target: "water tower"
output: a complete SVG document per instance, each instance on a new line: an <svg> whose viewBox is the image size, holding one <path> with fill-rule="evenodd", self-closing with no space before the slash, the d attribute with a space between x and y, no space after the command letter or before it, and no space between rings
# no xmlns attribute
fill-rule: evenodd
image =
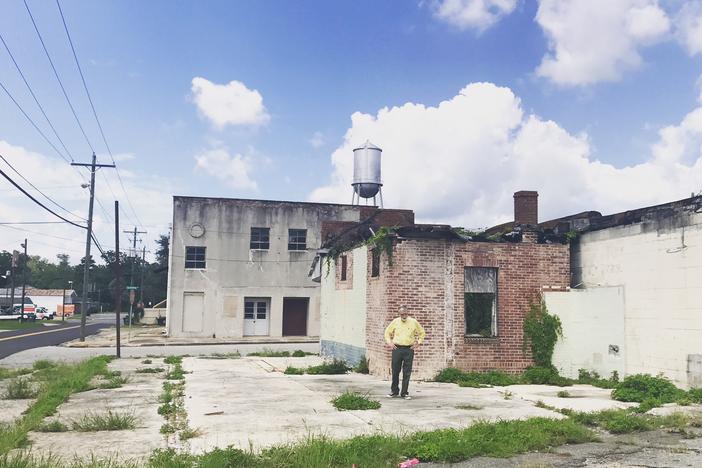
<svg viewBox="0 0 702 468"><path fill-rule="evenodd" d="M381 157L382 149L367 141L362 146L354 149L354 169L352 185L353 189L351 205L360 205L360 198L366 199L366 205L368 199L373 198L373 204L381 208L383 207L381 175ZM376 204L376 196L379 196L380 204Z"/></svg>

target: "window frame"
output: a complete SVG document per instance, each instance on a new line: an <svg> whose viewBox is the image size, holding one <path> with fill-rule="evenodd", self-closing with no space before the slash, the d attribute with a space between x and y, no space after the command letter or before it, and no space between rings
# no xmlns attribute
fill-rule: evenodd
<svg viewBox="0 0 702 468"><path fill-rule="evenodd" d="M206 246L185 246L184 267L186 269L196 270L201 270L206 269L207 259ZM199 252L189 252L190 249L197 250L202 250L200 257Z"/></svg>
<svg viewBox="0 0 702 468"><path fill-rule="evenodd" d="M340 257L341 261L340 270L340 281L346 281L347 279L347 274L348 262L347 255L341 255Z"/></svg>
<svg viewBox="0 0 702 468"><path fill-rule="evenodd" d="M371 277L376 278L380 277L381 272L380 261L380 250L374 247L371 251Z"/></svg>
<svg viewBox="0 0 702 468"><path fill-rule="evenodd" d="M289 228L288 231L288 251L307 251L307 229ZM302 233L303 240L301 243L299 240L300 233ZM296 231L295 235L294 236L293 231Z"/></svg>
<svg viewBox="0 0 702 468"><path fill-rule="evenodd" d="M250 227L250 250L262 250L260 251L270 250L270 227ZM265 233L266 240L260 240L264 237L260 234ZM254 233L256 233L257 240L254 240ZM262 246L265 245L265 248Z"/></svg>
<svg viewBox="0 0 702 468"><path fill-rule="evenodd" d="M498 338L498 319L499 309L498 305L499 291L499 269L495 267L466 266L464 269L464 336L468 338ZM469 326L468 313L468 294L492 294L493 298L492 303L492 308L490 320L490 334L486 335L481 333L469 333L468 326ZM493 271L494 285L493 291L469 291L467 283L468 271L472 269L490 270Z"/></svg>

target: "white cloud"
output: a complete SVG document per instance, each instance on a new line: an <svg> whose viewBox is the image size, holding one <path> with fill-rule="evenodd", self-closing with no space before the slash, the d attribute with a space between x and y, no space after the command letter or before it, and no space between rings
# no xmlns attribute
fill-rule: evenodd
<svg viewBox="0 0 702 468"><path fill-rule="evenodd" d="M210 120L217 128L221 129L228 125L256 126L265 125L271 119L263 103L263 98L257 90L248 89L244 83L237 81L231 81L227 84L222 85L211 82L205 78L195 77L192 81L191 91L193 100L197 106L202 116Z"/></svg>
<svg viewBox="0 0 702 468"><path fill-rule="evenodd" d="M688 2L680 10L676 17L676 23L678 39L690 55L694 55L702 53L702 4L695 2Z"/></svg>
<svg viewBox="0 0 702 468"><path fill-rule="evenodd" d="M318 148L322 147L325 143L324 136L321 132L317 131L313 135L309 140L310 145L314 147L314 148Z"/></svg>
<svg viewBox="0 0 702 468"><path fill-rule="evenodd" d="M253 191L257 190L257 183L249 177L253 167L252 158L249 156L244 156L237 154L232 157L226 148L214 148L202 152L195 156L197 170L201 170L208 174L224 182L231 187L236 189Z"/></svg>
<svg viewBox="0 0 702 468"><path fill-rule="evenodd" d="M38 194L1 161L0 167L19 184L47 206L63 216L81 224L87 216L89 191L79 186L88 180L86 171L73 168L62 161L0 140L0 152L14 167L37 187L76 217L64 211ZM39 255L53 261L57 253L68 253L72 263L77 263L84 254L85 244L85 230L65 224L29 225L0 226L0 249L13 250L27 237L30 255ZM148 225L149 234L144 237L148 249L153 250L152 242L160 234L167 234L167 225L171 218L171 195L174 183L166 179L145 175L135 178L126 177L126 173L120 170L130 200L140 220ZM122 226L128 228L136 221L128 204L115 171L111 169L104 169L96 179L96 203L94 207L94 231L104 249L114 249L114 197L119 197L122 214L120 220ZM4 178L0 178L0 211L4 222L57 221L59 220L35 204L8 183ZM93 245L93 257L99 261L100 254Z"/></svg>
<svg viewBox="0 0 702 468"><path fill-rule="evenodd" d="M539 76L545 77L558 84L569 86L586 85L604 81L617 81L625 71L635 69L642 64L640 49L665 39L670 29L670 21L665 11L659 7L657 0L574 0L570 1L552 0L540 0L536 20L548 38L549 50L536 71Z"/></svg>
<svg viewBox="0 0 702 468"><path fill-rule="evenodd" d="M588 135L572 135L555 123L524 112L519 99L510 89L487 83L475 83L467 86L457 95L435 107L411 103L378 111L377 116L355 112L342 144L332 154L333 171L329 184L317 188L310 196L311 201L346 202L350 198L353 160L351 149L368 139L383 149L382 172L385 207L415 209L418 221L447 223L469 227L484 227L510 220L513 216L513 191L522 190L539 190L540 218L544 220L588 210L610 213L679 199L698 189L702 175L702 107L688 114L680 125L661 130L660 139L648 161L634 166L619 168L592 158Z"/></svg>
<svg viewBox="0 0 702 468"><path fill-rule="evenodd" d="M479 32L481 32L491 27L504 16L512 12L516 8L517 0L440 0L433 3L434 15L438 18L461 29L474 29Z"/></svg>

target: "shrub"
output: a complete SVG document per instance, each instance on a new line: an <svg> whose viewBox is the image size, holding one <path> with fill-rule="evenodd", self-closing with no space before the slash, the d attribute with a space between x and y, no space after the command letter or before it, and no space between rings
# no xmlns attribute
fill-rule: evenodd
<svg viewBox="0 0 702 468"><path fill-rule="evenodd" d="M630 402L642 402L647 399L655 399L660 401L660 403L668 403L673 402L685 395L684 391L676 387L671 381L664 377L656 377L646 374L636 374L625 378L612 392L612 398L616 400Z"/></svg>
<svg viewBox="0 0 702 468"><path fill-rule="evenodd" d="M307 368L306 373L311 374L319 375L320 374L344 374L350 369L343 360L334 359L333 361L324 363L320 365Z"/></svg>
<svg viewBox="0 0 702 468"><path fill-rule="evenodd" d="M330 401L339 411L350 410L362 410L377 409L381 407L381 404L377 401L368 398L368 394L364 395L356 392L347 391Z"/></svg>
<svg viewBox="0 0 702 468"><path fill-rule="evenodd" d="M438 382L449 383L458 383L464 373L459 369L450 367L441 370L435 377L434 381Z"/></svg>
<svg viewBox="0 0 702 468"><path fill-rule="evenodd" d="M688 391L688 398L691 402L698 403L702 403L702 388L693 388Z"/></svg>
<svg viewBox="0 0 702 468"><path fill-rule="evenodd" d="M581 384L586 384L601 388L608 388L610 389L615 388L619 381L618 375L617 371L613 371L612 375L609 379L605 379L601 378L599 374L595 371L589 371L585 369L579 369L579 373L577 382Z"/></svg>
<svg viewBox="0 0 702 468"><path fill-rule="evenodd" d="M11 381L7 386L4 396L5 399L27 399L34 398L37 394L30 381L26 378L21 377Z"/></svg>
<svg viewBox="0 0 702 468"><path fill-rule="evenodd" d="M305 369L303 368L298 368L290 366L289 366L285 369L284 374L293 375L301 375L305 373Z"/></svg>
<svg viewBox="0 0 702 468"><path fill-rule="evenodd" d="M522 376L522 380L526 383L531 384L543 384L559 386L568 386L572 385L572 381L559 375L555 368L551 367L531 367L526 370Z"/></svg>
<svg viewBox="0 0 702 468"><path fill-rule="evenodd" d="M362 374L369 374L369 368L368 366L369 362L368 360L365 356L361 358L357 364L353 369L354 372Z"/></svg>
<svg viewBox="0 0 702 468"><path fill-rule="evenodd" d="M531 304L529 311L525 317L523 327L525 336L528 340L533 360L537 367L551 367L554 348L558 338L562 336L562 328L560 319L557 316L549 314L545 302L539 300L539 303ZM524 343L526 347L527 339Z"/></svg>

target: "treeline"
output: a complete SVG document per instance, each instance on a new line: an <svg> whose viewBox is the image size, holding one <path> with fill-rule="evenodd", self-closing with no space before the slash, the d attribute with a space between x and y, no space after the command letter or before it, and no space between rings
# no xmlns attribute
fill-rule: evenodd
<svg viewBox="0 0 702 468"><path fill-rule="evenodd" d="M129 299L126 287L131 284L140 288L136 292L135 303L142 299L146 307L158 303L166 298L168 270L168 253L169 237L162 234L156 242L155 262L142 262L141 257L130 257L121 251L120 256L123 283L122 298L123 310L129 306ZM40 257L20 254L14 273L14 287L21 287L23 273L26 277L26 285L40 289L74 289L82 299L85 258L82 258L78 264L71 265L70 258L67 254L58 254L55 262ZM114 251L110 250L101 256L102 262L97 264L91 255L88 289L89 298L92 306L108 311L114 310L116 290L115 267L116 255ZM11 270L12 252L2 251L0 255L0 275L5 276L5 272ZM0 278L0 287L10 288L10 278Z"/></svg>

